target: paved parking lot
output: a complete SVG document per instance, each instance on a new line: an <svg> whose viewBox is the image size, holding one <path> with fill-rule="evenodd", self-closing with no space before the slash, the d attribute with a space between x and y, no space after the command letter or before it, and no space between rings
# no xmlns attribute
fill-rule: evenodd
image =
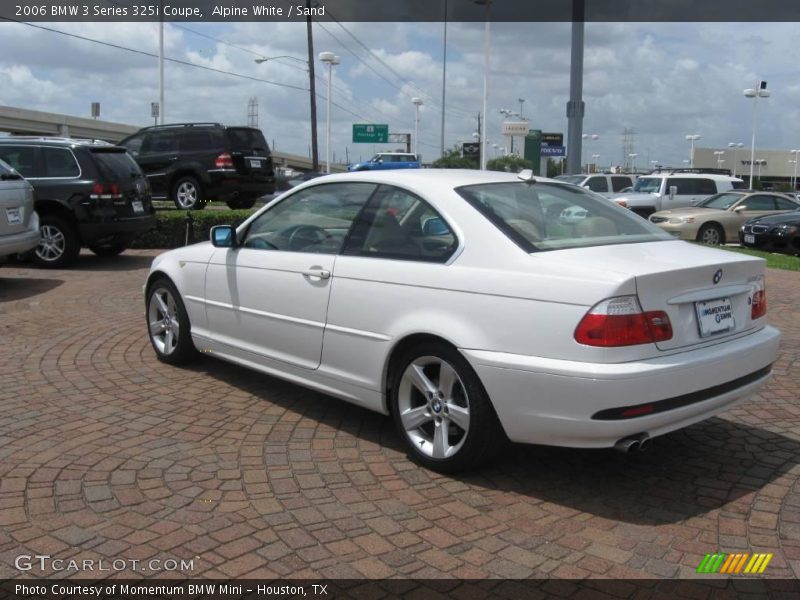
<svg viewBox="0 0 800 600"><path fill-rule="evenodd" d="M205 357L186 370L156 362L146 336L141 286L154 251L132 251L116 259L100 259L85 253L70 271L44 271L17 264L0 269L0 577L20 577L15 561L19 555L46 554L58 559L143 561L193 559L193 567L182 572L137 570L135 576L375 578L379 577L456 578L587 577L692 577L706 552L774 552L764 576L800 578L800 273L773 271L768 274L769 318L785 333L774 379L758 397L719 418L656 440L650 453L628 457L611 451L586 451L515 446L494 466L463 477L442 476L419 468L405 458L389 419L283 382Z"/></svg>

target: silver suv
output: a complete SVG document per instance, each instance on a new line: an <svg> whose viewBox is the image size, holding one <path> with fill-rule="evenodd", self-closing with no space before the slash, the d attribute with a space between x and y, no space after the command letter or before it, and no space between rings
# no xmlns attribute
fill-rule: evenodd
<svg viewBox="0 0 800 600"><path fill-rule="evenodd" d="M731 177L729 172L693 169L660 170L639 177L632 192L615 196L612 199L619 204L646 218L651 214L659 211L692 206L713 195L733 189L743 189L747 186L742 179Z"/></svg>
<svg viewBox="0 0 800 600"><path fill-rule="evenodd" d="M18 173L6 163L0 160L0 264L8 257L27 252L38 246L40 238L39 219L34 209L33 187Z"/></svg>

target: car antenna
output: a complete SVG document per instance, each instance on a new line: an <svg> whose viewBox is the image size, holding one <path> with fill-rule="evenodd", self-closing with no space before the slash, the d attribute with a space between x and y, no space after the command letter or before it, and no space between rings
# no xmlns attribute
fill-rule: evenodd
<svg viewBox="0 0 800 600"><path fill-rule="evenodd" d="M527 183L532 184L537 183L532 169L524 169L518 173L517 178Z"/></svg>

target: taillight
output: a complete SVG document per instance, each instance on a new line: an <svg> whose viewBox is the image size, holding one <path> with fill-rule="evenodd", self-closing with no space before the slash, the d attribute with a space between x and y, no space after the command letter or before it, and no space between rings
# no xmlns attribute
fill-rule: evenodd
<svg viewBox="0 0 800 600"><path fill-rule="evenodd" d="M231 154L224 152L217 157L215 161L216 168L233 168L234 166L233 160Z"/></svg>
<svg viewBox="0 0 800 600"><path fill-rule="evenodd" d="M577 342L585 345L603 347L617 347L659 342L671 339L673 334L669 317L664 311L643 311L636 296L621 296L602 301L593 307L583 318L576 328L574 337Z"/></svg>
<svg viewBox="0 0 800 600"><path fill-rule="evenodd" d="M615 202L621 206L627 208L627 202L623 199L616 199Z"/></svg>
<svg viewBox="0 0 800 600"><path fill-rule="evenodd" d="M90 196L91 199L122 199L123 197L120 191L119 183L109 183L105 184L99 183L94 183Z"/></svg>
<svg viewBox="0 0 800 600"><path fill-rule="evenodd" d="M767 311L767 300L765 284L763 277L762 276L760 283L760 288L756 291L752 297L751 308L751 319L756 319L765 316Z"/></svg>

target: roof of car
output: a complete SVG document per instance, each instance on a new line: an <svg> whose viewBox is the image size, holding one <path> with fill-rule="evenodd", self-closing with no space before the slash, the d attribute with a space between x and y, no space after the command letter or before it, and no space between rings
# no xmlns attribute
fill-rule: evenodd
<svg viewBox="0 0 800 600"><path fill-rule="evenodd" d="M1 136L0 143L8 143L32 145L41 145L43 144L57 146L96 146L111 147L116 145L106 141L95 139L77 138L46 136Z"/></svg>
<svg viewBox="0 0 800 600"><path fill-rule="evenodd" d="M471 169L395 169L379 171L359 171L326 175L325 182L360 181L370 181L400 184L406 183L418 185L428 183L453 187L498 182L511 182L520 181L518 174L498 171L483 171ZM544 182L556 184L560 186L569 185L562 181L540 177L535 177L535 182Z"/></svg>
<svg viewBox="0 0 800 600"><path fill-rule="evenodd" d="M737 181L744 181L740 178L716 173L692 172L671 172L664 171L657 173L651 173L639 176L640 179L647 178L658 178L669 177L670 179L677 178L696 178L701 177L714 180Z"/></svg>

